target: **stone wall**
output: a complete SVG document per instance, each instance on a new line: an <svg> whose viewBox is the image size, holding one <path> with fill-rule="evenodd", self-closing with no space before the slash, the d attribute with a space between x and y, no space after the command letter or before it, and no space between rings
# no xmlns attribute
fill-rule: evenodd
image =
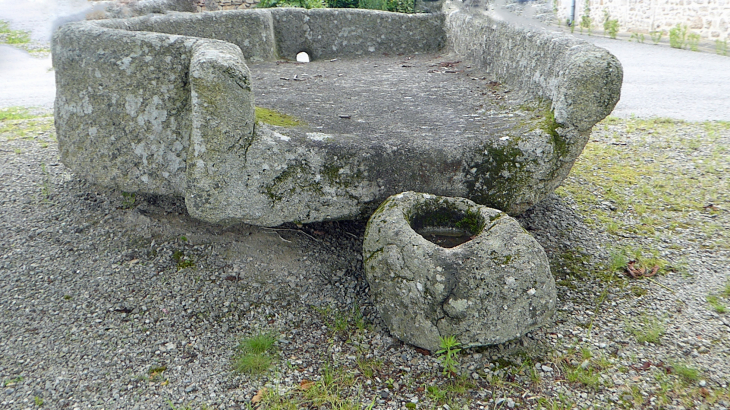
<svg viewBox="0 0 730 410"><path fill-rule="evenodd" d="M247 9L253 7L261 1L259 0L196 0L198 12L208 11L231 10Z"/></svg>
<svg viewBox="0 0 730 410"><path fill-rule="evenodd" d="M723 41L730 39L730 0L589 0L590 14L595 26L601 28L604 20L604 10L610 13L611 17L619 20L620 30L624 32L647 33L654 31L663 31L666 39L669 30L678 24L687 26L689 32L700 34L703 39L712 41L717 40ZM570 17L571 0L555 0L559 18L562 23ZM586 2L582 0L576 0L575 18L577 23L584 14Z"/></svg>

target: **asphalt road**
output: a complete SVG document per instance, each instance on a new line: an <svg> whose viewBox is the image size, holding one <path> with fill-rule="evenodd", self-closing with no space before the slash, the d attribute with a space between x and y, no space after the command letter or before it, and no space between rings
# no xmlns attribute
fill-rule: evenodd
<svg viewBox="0 0 730 410"><path fill-rule="evenodd" d="M635 116L640 118L667 117L692 121L715 120L730 120L730 57L675 49L646 43L642 44L593 36L577 36L607 49L618 57L624 68L624 81L620 100L612 115L623 117ZM51 66L50 57L36 58L12 47L0 45L0 107L17 106L52 108L55 94L54 75ZM10 22L12 28L30 30L34 41L46 41L50 38L51 28L62 16L77 15L92 6L85 0L31 0L20 2L13 0L0 0L0 19Z"/></svg>
<svg viewBox="0 0 730 410"><path fill-rule="evenodd" d="M621 61L624 71L624 78L620 100L613 112L614 116L627 117L634 115L639 118L666 117L691 121L718 120L730 121L730 57L670 48L665 46L616 40L600 37L578 36L610 51Z"/></svg>

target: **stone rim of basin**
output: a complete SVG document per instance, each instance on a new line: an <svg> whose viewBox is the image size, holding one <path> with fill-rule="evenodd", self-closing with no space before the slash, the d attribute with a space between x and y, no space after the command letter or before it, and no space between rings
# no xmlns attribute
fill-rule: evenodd
<svg viewBox="0 0 730 410"><path fill-rule="evenodd" d="M622 75L619 61L603 49L545 32L536 32L463 12L410 15L364 10L261 9L197 14L177 13L112 20L71 23L60 28L53 37L52 49L57 81L56 126L62 161L81 178L124 191L184 197L190 216L212 223L246 223L271 227L284 223L363 218L392 193L415 190L468 198L518 214L533 205L555 189L566 176L588 139L590 128L608 114L618 100ZM359 139L321 133L305 138L255 124L252 79L246 61L270 61L305 50L313 61L339 56L356 57L370 53L429 53L448 49L488 71L512 88L544 102L544 122L514 125L508 130L500 129L486 141L464 138L450 152L437 145L418 154L413 143L400 147L367 145L367 135Z"/></svg>
<svg viewBox="0 0 730 410"><path fill-rule="evenodd" d="M368 221L363 244L363 257L365 272L373 301L391 333L402 341L433 351L440 349L440 338L453 336L465 347L483 346L502 343L517 338L549 321L554 313L557 295L547 256L535 239L520 226L518 222L501 211L483 206L463 198L452 198L412 192L406 192L389 197ZM445 248L429 241L413 229L414 220L425 212L440 209L453 210L449 223L467 220L472 239L453 248Z"/></svg>

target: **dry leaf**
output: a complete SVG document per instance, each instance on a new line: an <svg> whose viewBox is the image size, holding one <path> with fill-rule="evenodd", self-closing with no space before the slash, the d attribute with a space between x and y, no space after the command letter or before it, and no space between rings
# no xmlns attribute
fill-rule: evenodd
<svg viewBox="0 0 730 410"><path fill-rule="evenodd" d="M262 401L262 400L268 389L264 387L257 392L251 400L251 401L253 404L257 404Z"/></svg>
<svg viewBox="0 0 730 410"><path fill-rule="evenodd" d="M428 350L421 348L416 347L415 350L419 353L425 356L430 356L431 354L432 353Z"/></svg>
<svg viewBox="0 0 730 410"><path fill-rule="evenodd" d="M303 390L307 390L312 387L313 387L315 383L314 381L306 380L307 379L300 381L300 389Z"/></svg>

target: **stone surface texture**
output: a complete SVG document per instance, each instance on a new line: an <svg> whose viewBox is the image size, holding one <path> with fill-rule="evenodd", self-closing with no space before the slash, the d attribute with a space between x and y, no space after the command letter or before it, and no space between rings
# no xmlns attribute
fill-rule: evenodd
<svg viewBox="0 0 730 410"><path fill-rule="evenodd" d="M267 9L196 14L175 12L124 19L70 23L57 31L51 44L57 81L56 124L63 162L81 176L98 184L128 191L185 197L189 213L197 218L214 223L238 221L271 227L283 223L359 218L370 214L386 197L408 189L468 198L515 214L531 207L560 184L586 143L591 126L610 112L618 98L622 68L609 53L576 40L562 39L465 13L407 15L365 10L305 9ZM353 132L316 123L294 130L253 124L255 80L246 63L293 59L298 51L307 51L314 61L369 59L404 55L403 68L411 57L423 54L453 51L449 58L464 59L498 79L492 86L506 85L514 97L497 108L455 114L454 121L463 116L479 117L491 125L475 132L435 132L424 138L399 137L399 123L410 119L390 116L380 127ZM407 102L401 94L387 93L369 98ZM511 112L520 110L523 102L532 107L533 115L526 119ZM368 77L368 68L352 74ZM304 95L299 105L309 105ZM375 89L383 77L375 77ZM492 24L486 32L479 27Z"/></svg>
<svg viewBox="0 0 730 410"><path fill-rule="evenodd" d="M481 346L501 343L518 337L543 324L552 317L556 303L556 289L545 252L535 239L520 226L518 222L501 211L479 205L463 198L450 198L411 192L390 196L370 218L364 237L363 250L364 268L373 301L392 334L405 342L433 351L439 350L440 337L453 336L464 346ZM444 248L427 240L411 227L413 219L420 212L435 209L454 209L463 213L471 212L480 215L486 225L469 241L453 248Z"/></svg>

